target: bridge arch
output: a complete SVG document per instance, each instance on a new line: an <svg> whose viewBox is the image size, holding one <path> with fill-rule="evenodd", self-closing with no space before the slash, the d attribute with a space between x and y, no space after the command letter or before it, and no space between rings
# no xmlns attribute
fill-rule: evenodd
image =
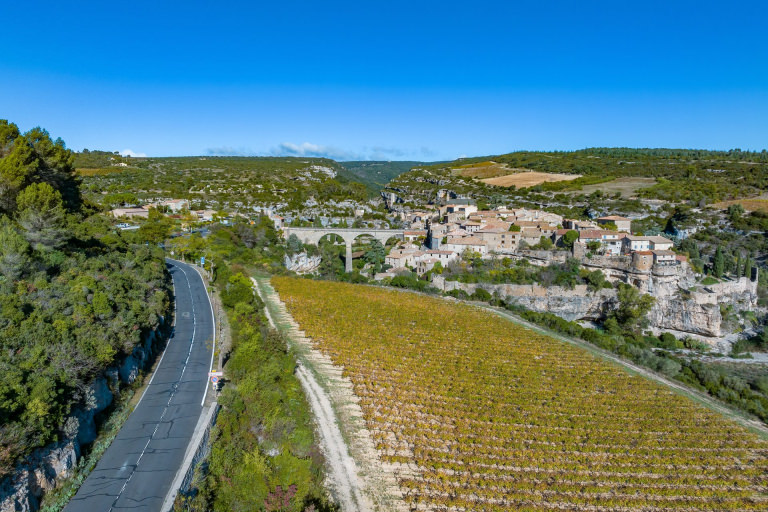
<svg viewBox="0 0 768 512"><path fill-rule="evenodd" d="M331 234L337 235L344 240L346 247L345 269L347 273L352 271L352 245L356 238L361 235L367 235L379 241L382 245L386 245L387 241L394 237L404 240L404 230L380 229L352 228L314 228L284 227L283 234L286 239L294 233L303 243L317 245L324 236Z"/></svg>

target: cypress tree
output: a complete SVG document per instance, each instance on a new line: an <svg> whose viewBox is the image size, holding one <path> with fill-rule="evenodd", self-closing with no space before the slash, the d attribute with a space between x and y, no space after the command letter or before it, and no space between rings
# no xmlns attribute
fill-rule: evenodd
<svg viewBox="0 0 768 512"><path fill-rule="evenodd" d="M744 267L744 273L743 275L748 278L752 277L751 276L751 271L753 264L753 262L751 254L747 256Z"/></svg>
<svg viewBox="0 0 768 512"><path fill-rule="evenodd" d="M722 247L718 245L714 256L713 265L713 273L715 277L720 278L723 276L724 269L725 265L725 260L723 252Z"/></svg>

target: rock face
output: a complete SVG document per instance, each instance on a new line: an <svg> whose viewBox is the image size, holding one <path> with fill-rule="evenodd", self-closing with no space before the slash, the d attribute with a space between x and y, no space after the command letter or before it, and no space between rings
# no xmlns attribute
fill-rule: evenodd
<svg viewBox="0 0 768 512"><path fill-rule="evenodd" d="M292 256L285 255L284 260L284 264L287 269L302 274L313 272L318 268L321 262L321 258L319 255L315 256L309 256L304 252L295 254Z"/></svg>
<svg viewBox="0 0 768 512"><path fill-rule="evenodd" d="M714 344L722 340L733 328L722 316L721 305L736 313L755 309L757 305L757 281L744 277L707 286L697 286L695 277L685 266L656 268L646 273L612 271L611 278L619 274L622 281L631 283L639 288L641 292L650 294L657 300L648 315L650 329L657 334L666 331L673 331L679 336L691 335ZM550 312L570 321L585 319L592 320L604 318L606 314L618 306L615 290L604 289L591 293L584 284L571 289L556 287L547 288L536 285L527 285L462 283L444 280L441 276L435 276L432 284L442 291L462 290L471 295L480 287L493 295L498 295L535 312Z"/></svg>
<svg viewBox="0 0 768 512"><path fill-rule="evenodd" d="M61 479L72 476L80 454L79 445L76 440L68 440L50 445L36 451L28 457L26 462L18 467L13 479L9 479L0 486L0 512L33 512L39 508L39 499L44 493L53 489Z"/></svg>
<svg viewBox="0 0 768 512"><path fill-rule="evenodd" d="M616 294L615 290L604 289L596 292L590 292L586 285L579 285L571 289L560 287L544 287L536 285L461 283L456 281L446 281L439 276L435 276L432 284L443 291L462 290L471 296L478 288L484 289L492 295L497 295L526 308L538 312L550 312L570 321L582 319L600 319L609 311L615 308L617 304Z"/></svg>
<svg viewBox="0 0 768 512"><path fill-rule="evenodd" d="M662 281L655 283L654 294L657 300L648 316L652 329L656 331L672 330L704 337L721 337L728 334L721 311L721 305L737 313L741 311L754 310L757 306L757 282L744 277L735 280L727 281L708 286L700 286L692 291L681 287L676 283Z"/></svg>
<svg viewBox="0 0 768 512"><path fill-rule="evenodd" d="M64 440L36 450L19 465L13 475L0 482L0 512L33 512L39 509L39 501L44 493L54 488L62 480L72 476L81 452L81 446L94 442L97 434L94 418L100 412L104 411L113 402L113 390L118 393L120 383L128 385L134 382L140 369L145 367L156 349L156 342L160 335L158 331L151 331L140 345L116 367L105 370L104 374L93 381L86 391L83 403L72 411L62 428Z"/></svg>

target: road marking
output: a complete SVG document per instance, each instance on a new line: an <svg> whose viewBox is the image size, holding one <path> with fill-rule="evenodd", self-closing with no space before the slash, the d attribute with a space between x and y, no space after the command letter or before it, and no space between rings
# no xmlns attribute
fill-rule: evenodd
<svg viewBox="0 0 768 512"><path fill-rule="evenodd" d="M195 309L194 300L192 300L193 330L190 346L187 356L183 365L181 374L178 379L174 384L168 400L158 421L150 437L141 452L129 476L126 480L120 491L109 508L109 512L112 511L138 468L141 460L150 444L157 432L170 406L170 404L178 389L188 364L195 341L196 327L196 318L194 314ZM193 298L191 287L185 271L179 266L177 266L184 276L187 283L187 287L190 293L190 298ZM159 362L157 368L153 374L147 387L139 402L140 403L143 398L160 366ZM174 308L176 302L174 299ZM138 408L138 402L136 407Z"/></svg>
<svg viewBox="0 0 768 512"><path fill-rule="evenodd" d="M201 272L196 266L192 265L192 266L200 277L203 285L206 290L206 299L208 300L211 312L211 317L213 325L212 345L211 354L211 359L210 363L209 372L212 370L213 366L215 352L216 336L216 320L213 308L212 303L208 295L204 280ZM208 383L206 383L205 393L201 402L201 406L203 406L205 402L207 395L208 387Z"/></svg>

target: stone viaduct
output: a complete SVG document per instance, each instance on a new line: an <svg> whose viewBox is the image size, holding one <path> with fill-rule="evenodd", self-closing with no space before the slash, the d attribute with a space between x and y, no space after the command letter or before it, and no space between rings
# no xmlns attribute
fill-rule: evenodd
<svg viewBox="0 0 768 512"><path fill-rule="evenodd" d="M337 235L344 240L346 247L345 268L346 272L352 272L352 245L355 239L361 236L365 235L373 238L385 245L390 238L395 238L404 239L404 230L379 229L331 228L289 227L283 227L283 234L286 239L293 233L304 243L317 245L321 239L325 236L333 234Z"/></svg>

